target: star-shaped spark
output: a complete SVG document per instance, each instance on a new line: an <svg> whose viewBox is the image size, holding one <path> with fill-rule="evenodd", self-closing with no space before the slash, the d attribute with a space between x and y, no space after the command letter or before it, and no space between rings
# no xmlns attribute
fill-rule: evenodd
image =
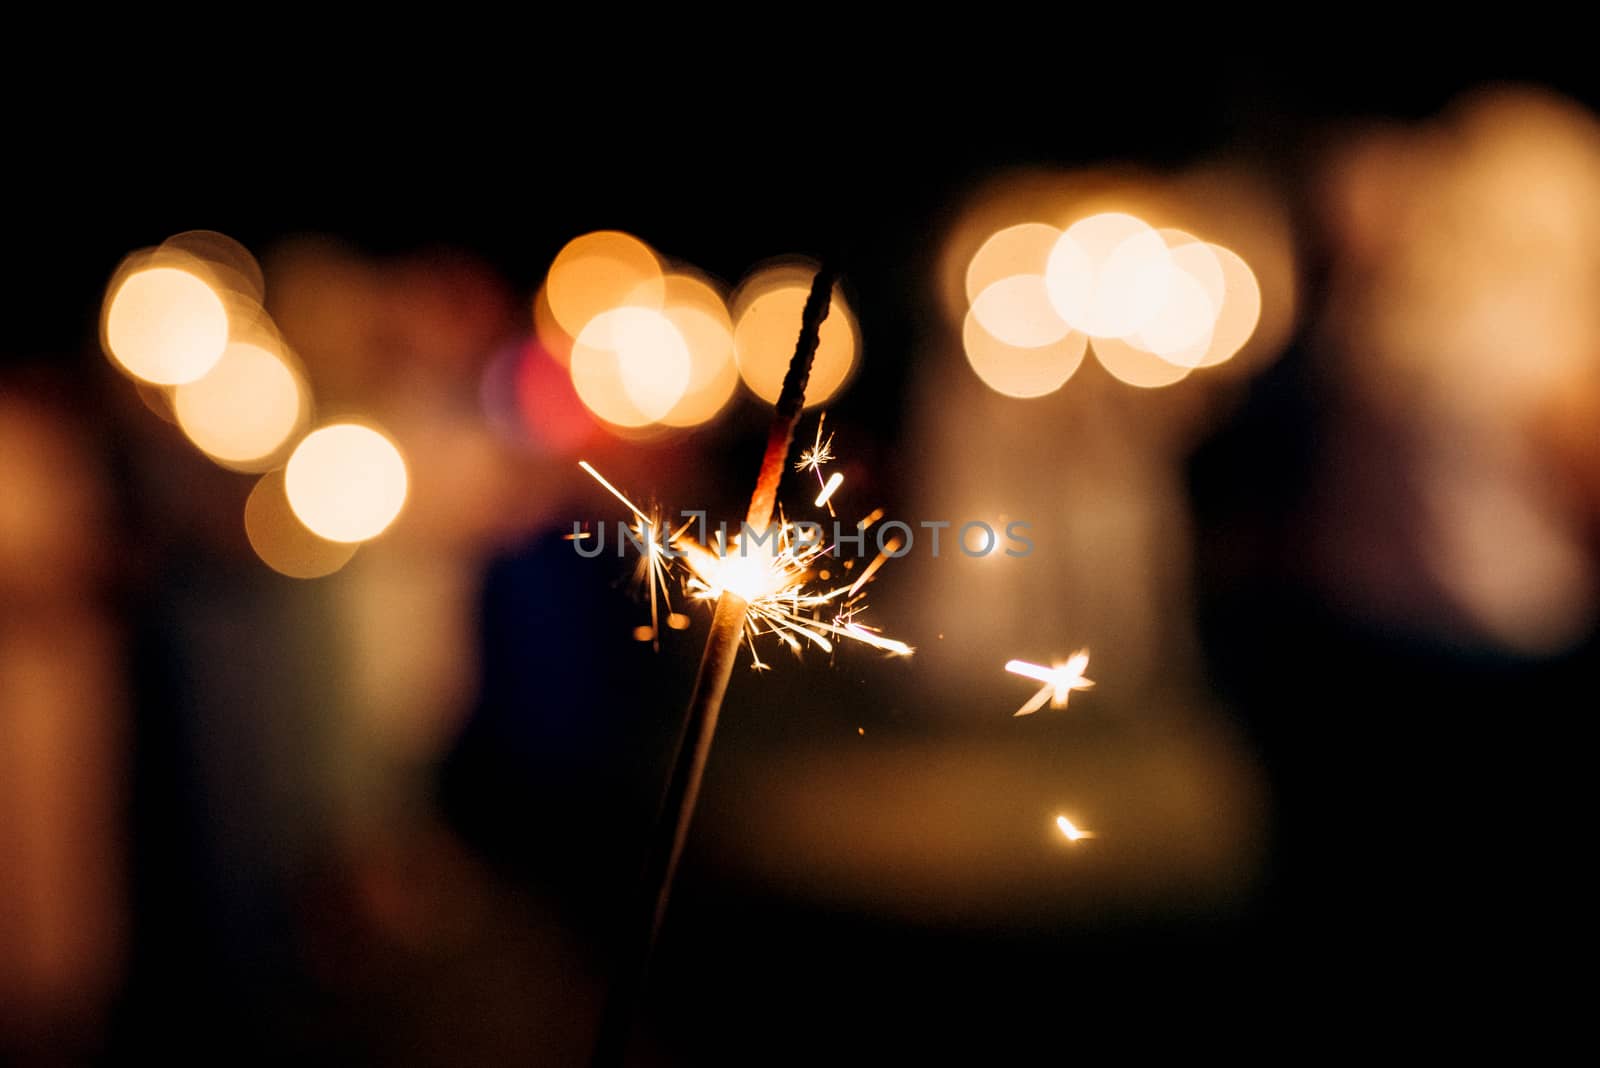
<svg viewBox="0 0 1600 1068"><path fill-rule="evenodd" d="M1071 691L1091 689L1095 683L1082 675L1088 663L1088 650L1080 650L1072 655L1064 664L1058 664L1048 668L1019 660L1011 660L1005 666L1005 670L1043 683L1042 688L1017 711L1014 716L1030 715L1048 702L1054 708L1066 708Z"/></svg>
<svg viewBox="0 0 1600 1068"><path fill-rule="evenodd" d="M819 494L815 502L818 507L827 506L830 516L835 514L830 498L843 480L842 474L835 472L828 480L823 478L822 467L833 460L833 434L823 437L825 412L819 417L813 446L803 449L795 471L812 470L819 481Z"/></svg>

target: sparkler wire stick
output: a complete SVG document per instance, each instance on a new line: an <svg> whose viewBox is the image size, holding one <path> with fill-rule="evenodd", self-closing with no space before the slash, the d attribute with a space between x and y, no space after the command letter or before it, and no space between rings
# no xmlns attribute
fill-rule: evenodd
<svg viewBox="0 0 1600 1068"><path fill-rule="evenodd" d="M748 604L739 595L725 590L718 598L646 865L643 884L651 906L643 939L643 957L635 971L618 971L619 982L608 995L592 1064L593 1068L622 1065L631 1033L635 1003L643 991L645 974L668 904L675 871L685 845L722 704L741 643ZM822 324L828 314L835 275L832 266L825 262L818 270L804 306L800 331L776 406L746 520L752 531L765 531L773 519L778 489L801 411Z"/></svg>

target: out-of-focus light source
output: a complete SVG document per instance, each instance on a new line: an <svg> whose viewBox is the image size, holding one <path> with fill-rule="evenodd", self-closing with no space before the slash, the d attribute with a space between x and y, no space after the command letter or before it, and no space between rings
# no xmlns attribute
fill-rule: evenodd
<svg viewBox="0 0 1600 1068"><path fill-rule="evenodd" d="M171 400L178 423L193 444L215 460L230 466L267 465L282 449L308 416L307 395L300 378L281 355L262 343L236 341L229 344L213 368L196 381L175 387Z"/></svg>
<svg viewBox="0 0 1600 1068"><path fill-rule="evenodd" d="M1262 295L1255 274L1245 260L1229 249L1211 243L1207 248L1220 266L1222 277L1222 301L1208 348L1197 367L1212 367L1224 363L1240 351L1255 333L1262 312Z"/></svg>
<svg viewBox="0 0 1600 1068"><path fill-rule="evenodd" d="M676 273L666 276L663 314L683 338L690 360L690 376L681 397L660 419L664 425L687 428L713 419L731 397L738 382L738 369L734 358L732 321L723 297L708 281L690 274Z"/></svg>
<svg viewBox="0 0 1600 1068"><path fill-rule="evenodd" d="M401 512L409 489L406 465L397 447L382 433L354 422L325 426L306 436L293 451L285 471L286 496L294 513L311 532L334 542L357 543L379 536Z"/></svg>
<svg viewBox="0 0 1600 1068"><path fill-rule="evenodd" d="M282 469L264 474L252 489L244 507L244 524L247 537L258 557L270 568L288 577L306 579L322 577L338 571L355 555L359 544L330 541L310 532L296 516L286 495L285 474Z"/></svg>
<svg viewBox="0 0 1600 1068"><path fill-rule="evenodd" d="M743 282L733 297L734 347L740 377L755 394L771 404L777 401L794 347L815 267L786 264L761 269ZM832 397L847 379L855 361L859 337L855 319L840 289L834 288L828 315L820 327L819 342L805 396L805 407L817 406Z"/></svg>
<svg viewBox="0 0 1600 1068"><path fill-rule="evenodd" d="M1140 219L1124 213L1110 212L1090 216L1072 224L1053 245L1044 273L1050 302L1065 323L1093 337L1126 338L1152 322L1169 300L1173 269L1170 252L1159 234Z"/></svg>
<svg viewBox="0 0 1600 1068"><path fill-rule="evenodd" d="M1031 398L1046 395L1058 389L1076 372L1085 355L1087 338L1081 333L1074 331L1045 346L1030 348L1009 345L990 334L979 321L976 308L969 312L963 327L963 344L968 361L981 380L996 392L1016 398Z"/></svg>
<svg viewBox="0 0 1600 1068"><path fill-rule="evenodd" d="M969 305L975 303L982 292L998 281L1016 275L1043 275L1051 252L1062 233L1059 228L1041 222L1026 222L1003 228L992 235L981 245L968 264L965 276L965 292Z"/></svg>
<svg viewBox="0 0 1600 1068"><path fill-rule="evenodd" d="M178 258L155 258L125 273L114 282L106 306L103 337L105 348L115 362L135 378L158 385L177 385L201 378L218 362L229 340L229 317L223 299L201 274L202 267L186 268Z"/></svg>
<svg viewBox="0 0 1600 1068"><path fill-rule="evenodd" d="M664 298L663 269L654 252L640 239L619 231L599 231L580 236L561 248L549 270L542 294L555 324L571 338L577 338L592 319L606 311L628 304L660 309Z"/></svg>
<svg viewBox="0 0 1600 1068"><path fill-rule="evenodd" d="M989 284L972 303L971 314L991 336L1009 346L1032 349L1050 345L1064 338L1072 329L1056 312L1051 304L1042 274L1029 273L1008 276Z"/></svg>
<svg viewBox="0 0 1600 1068"><path fill-rule="evenodd" d="M265 301L265 278L259 263L244 245L222 233L208 230L191 230L172 236L161 244L162 252L176 252L193 258L205 264L215 287L226 290L248 302L259 305Z"/></svg>
<svg viewBox="0 0 1600 1068"><path fill-rule="evenodd" d="M570 367L571 379L580 399L599 418L618 427L637 428L656 423L673 410L689 386L692 370L690 350L678 328L664 313L647 307L623 306L600 312L582 329L573 345Z"/></svg>
<svg viewBox="0 0 1600 1068"><path fill-rule="evenodd" d="M1102 367L1114 377L1128 385L1146 389L1159 388L1172 385L1188 377L1193 368L1170 362L1160 356L1121 339L1111 338L1095 338L1092 342L1093 351Z"/></svg>

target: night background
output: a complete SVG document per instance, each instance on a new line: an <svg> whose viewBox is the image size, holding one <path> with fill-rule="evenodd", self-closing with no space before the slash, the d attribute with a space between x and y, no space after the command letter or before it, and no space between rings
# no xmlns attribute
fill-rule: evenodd
<svg viewBox="0 0 1600 1068"><path fill-rule="evenodd" d="M972 1055L979 1063L1055 1062L1086 1048L1307 1051L1379 1031L1430 1045L1485 1035L1521 1015L1558 1023L1577 995L1543 988L1538 961L1577 949L1579 736L1600 678L1600 93L1581 74L1534 67L1357 68L1291 77L1246 63L1121 65L1103 56L1072 69L980 78L975 68L805 86L798 66L778 78L577 64L471 93L389 73L336 98L221 90L210 111L182 106L199 75L162 66L77 118L12 105L0 403L0 1058L31 1064L124 1063L155 1054L407 1064L588 1064L607 991L630 966L639 877L711 615L674 580L655 633L631 555L584 558L565 534L633 517L577 464L586 459L634 501L738 522L747 504L776 400L746 383L787 361L799 323L758 353L740 317L826 260L837 267L835 355L841 384L802 415L780 496L787 513L831 521L796 461L826 411L839 520L1030 522L1027 557L931 556L924 541L874 574L859 620L916 649L904 657L849 639L795 653L769 634L741 649L633 1034L629 1064L685 1065ZM1235 355L1139 385L1108 343L1088 340L1042 385L1030 360L1067 340L977 353L980 307L973 278L985 241L1018 223L1070 224L1115 211L1231 249L1253 274L1261 310ZM583 324L561 320L558 254L595 230L628 233L724 303L726 399L678 426L617 427L579 383ZM298 383L292 434L257 457L217 462L174 413L187 387L150 386L104 345L103 307L131 269L197 260L227 298L229 343L241 339L240 299ZM346 419L377 427L405 459L404 508L355 551L305 532L289 456L307 431ZM1039 683L1004 669L1013 658L1055 666L1085 648L1094 688L1016 717ZM249 390L212 427L236 432L267 400Z"/></svg>

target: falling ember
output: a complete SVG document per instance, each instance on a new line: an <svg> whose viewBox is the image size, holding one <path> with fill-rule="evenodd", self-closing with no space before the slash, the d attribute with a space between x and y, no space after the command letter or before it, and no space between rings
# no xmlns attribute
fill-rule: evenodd
<svg viewBox="0 0 1600 1068"><path fill-rule="evenodd" d="M1065 815L1058 815L1055 822L1057 826L1068 840L1073 842L1096 837L1095 832L1078 829Z"/></svg>
<svg viewBox="0 0 1600 1068"><path fill-rule="evenodd" d="M1029 678L1044 684L1036 694L1020 707L1014 716L1029 715L1048 703L1054 708L1066 708L1071 691L1091 689L1095 683L1082 675L1088 663L1088 650L1081 650L1074 654L1063 664L1058 664L1048 668L1019 660L1011 660L1005 666L1006 671Z"/></svg>
<svg viewBox="0 0 1600 1068"><path fill-rule="evenodd" d="M690 617L684 613L678 612L673 612L668 615L666 622L669 628L675 630L686 630L690 625Z"/></svg>
<svg viewBox="0 0 1600 1068"><path fill-rule="evenodd" d="M843 473L836 472L829 477L815 501L817 508L828 504L834 493L843 481Z"/></svg>
<svg viewBox="0 0 1600 1068"><path fill-rule="evenodd" d="M634 639L641 642L654 641L656 637L655 628L648 625L640 625L634 629L633 634Z"/></svg>

